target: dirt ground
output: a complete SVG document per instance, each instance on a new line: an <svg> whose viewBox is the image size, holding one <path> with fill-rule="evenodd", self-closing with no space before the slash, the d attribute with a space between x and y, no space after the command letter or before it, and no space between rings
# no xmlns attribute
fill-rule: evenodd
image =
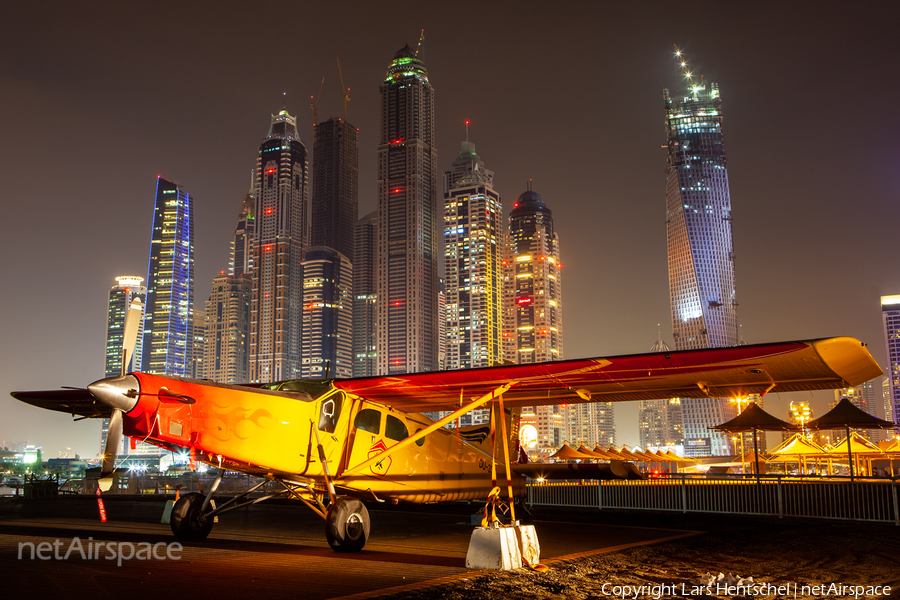
<svg viewBox="0 0 900 600"><path fill-rule="evenodd" d="M877 598L900 596L900 527L883 523L696 515L604 511L577 515L581 518L612 524L683 529L703 532L697 535L663 543L549 563L549 571L540 572L524 569L508 572L498 571L386 598L445 600L480 598L502 598L506 600L630 598L636 600L668 598L718 598L741 597L766 599ZM723 582L709 584L708 574L715 578L721 573L736 579L753 577L745 589L725 588Z"/></svg>

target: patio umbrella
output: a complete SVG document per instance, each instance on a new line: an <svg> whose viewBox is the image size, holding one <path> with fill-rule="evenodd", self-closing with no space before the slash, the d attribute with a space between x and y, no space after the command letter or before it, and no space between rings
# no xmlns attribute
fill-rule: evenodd
<svg viewBox="0 0 900 600"><path fill-rule="evenodd" d="M894 429L894 423L880 419L869 414L852 404L849 399L843 398L833 409L821 417L810 421L805 425L812 429L845 429L848 442L847 447L851 481L854 481L853 462L850 439L850 428L871 429Z"/></svg>
<svg viewBox="0 0 900 600"><path fill-rule="evenodd" d="M766 412L752 401L738 416L731 420L709 429L724 431L731 433L741 433L752 431L753 433L755 459L757 480L759 480L759 454L757 436L757 431L785 431L793 429L792 425Z"/></svg>

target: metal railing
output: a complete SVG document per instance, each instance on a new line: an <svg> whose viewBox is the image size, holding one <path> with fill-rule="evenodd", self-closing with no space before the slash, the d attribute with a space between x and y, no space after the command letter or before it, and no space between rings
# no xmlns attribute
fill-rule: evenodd
<svg viewBox="0 0 900 600"><path fill-rule="evenodd" d="M898 478L849 481L845 479L799 479L787 476L765 476L759 480L747 478L722 478L710 479L683 474L676 474L671 476L644 480L620 480L575 482L567 481L527 482L527 500L532 505L667 511L804 517L889 522L900 526L900 511L898 507Z"/></svg>

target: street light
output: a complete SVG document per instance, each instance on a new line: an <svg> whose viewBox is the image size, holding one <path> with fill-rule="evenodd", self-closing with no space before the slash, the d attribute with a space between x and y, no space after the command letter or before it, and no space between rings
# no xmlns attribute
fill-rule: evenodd
<svg viewBox="0 0 900 600"><path fill-rule="evenodd" d="M740 432L740 438L741 442L740 446L741 454L742 476L746 473L744 458L745 457L744 446L744 434ZM742 407L742 403L747 402L749 406L749 398L744 398L739 397L735 398L731 398L730 401L737 404L738 412L739 416L743 411Z"/></svg>

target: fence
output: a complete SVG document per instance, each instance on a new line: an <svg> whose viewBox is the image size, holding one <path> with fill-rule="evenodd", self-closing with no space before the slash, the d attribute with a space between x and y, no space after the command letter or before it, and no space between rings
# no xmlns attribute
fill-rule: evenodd
<svg viewBox="0 0 900 600"><path fill-rule="evenodd" d="M528 502L533 505L644 510L806 517L891 522L900 526L900 512L898 508L898 479L846 480L798 480L783 476L767 476L758 482L754 479L704 479L682 474L644 480L623 480L572 482L543 482L529 481L527 488Z"/></svg>

